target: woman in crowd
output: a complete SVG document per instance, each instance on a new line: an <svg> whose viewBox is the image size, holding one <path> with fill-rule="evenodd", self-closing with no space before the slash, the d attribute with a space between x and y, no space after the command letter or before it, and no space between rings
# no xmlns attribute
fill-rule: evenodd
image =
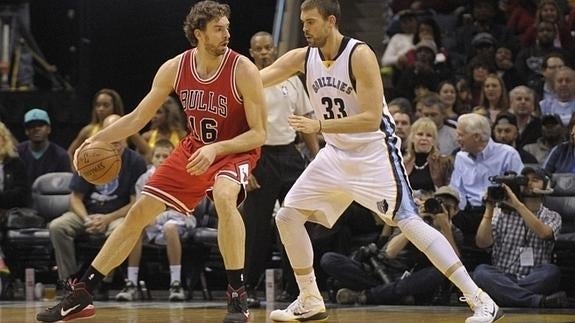
<svg viewBox="0 0 575 323"><path fill-rule="evenodd" d="M557 32L556 38L554 41L554 46L559 48L568 49L573 45L573 38L569 27L565 19L562 11L556 0L541 0L539 3L534 24L526 31L521 40L525 48L535 44L537 36L537 27L541 21L551 22L555 27Z"/></svg>
<svg viewBox="0 0 575 323"><path fill-rule="evenodd" d="M446 80L441 82L438 87L437 92L439 95L440 100L444 103L445 107L444 113L447 119L451 120L456 121L458 117L461 113L460 109L461 109L459 102L459 94L455 83L451 81Z"/></svg>
<svg viewBox="0 0 575 323"><path fill-rule="evenodd" d="M434 192L437 188L449 184L450 179L453 168L453 161L449 156L441 155L437 148L437 128L434 122L430 118L422 117L413 123L408 138L407 150L405 158L405 168L410 180L411 186L414 190L424 193Z"/></svg>
<svg viewBox="0 0 575 323"><path fill-rule="evenodd" d="M27 205L29 200L30 192L27 182L27 175L26 168L23 161L19 157L13 141L13 136L4 123L0 122L0 219L4 214L8 210L15 207L23 207ZM4 260L4 254L0 248L0 274L8 274L9 270Z"/></svg>
<svg viewBox="0 0 575 323"><path fill-rule="evenodd" d="M497 74L489 74L485 79L479 103L479 106L484 107L488 111L488 115L491 122L494 122L499 113L506 112L509 108L509 98L507 90L503 81Z"/></svg>
<svg viewBox="0 0 575 323"><path fill-rule="evenodd" d="M124 113L124 108L123 101L119 93L114 90L105 88L100 90L94 95L92 103L92 115L90 123L82 128L74 140L73 140L68 149L68 154L72 161L75 150L86 140L97 132L102 129L102 124L105 118L112 114L116 114L122 116ZM139 151L145 150L146 142L138 135L130 136L130 142L136 146Z"/></svg>
<svg viewBox="0 0 575 323"><path fill-rule="evenodd" d="M142 134L142 138L147 144L144 151L139 152L148 158L157 141L163 139L170 141L175 148L178 145L180 141L186 134L184 119L182 113L182 111L177 101L172 97L168 97L160 109L159 108L151 121L150 129Z"/></svg>

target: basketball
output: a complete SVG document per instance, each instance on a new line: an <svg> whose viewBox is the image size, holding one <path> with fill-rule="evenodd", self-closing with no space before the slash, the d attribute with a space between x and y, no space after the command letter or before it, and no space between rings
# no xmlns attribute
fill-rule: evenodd
<svg viewBox="0 0 575 323"><path fill-rule="evenodd" d="M121 158L116 149L112 144L101 142L94 142L87 145L80 150L77 157L77 169L79 174L87 181L95 185L101 185L109 183L118 177L121 166Z"/></svg>

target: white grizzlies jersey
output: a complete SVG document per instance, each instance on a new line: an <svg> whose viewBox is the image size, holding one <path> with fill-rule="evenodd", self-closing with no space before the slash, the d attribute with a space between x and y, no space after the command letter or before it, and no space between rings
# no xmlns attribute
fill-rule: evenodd
<svg viewBox="0 0 575 323"><path fill-rule="evenodd" d="M306 56L305 70L306 82L310 99L315 112L316 118L325 120L342 118L359 114L361 110L355 89L355 83L351 76L351 55L354 49L363 42L351 38L345 37L342 42L343 49L333 61L324 62L319 49L309 47ZM344 150L352 149L367 143L384 140L386 136L384 132L378 131L358 133L323 133L325 141L339 149ZM381 102L383 115L385 101Z"/></svg>

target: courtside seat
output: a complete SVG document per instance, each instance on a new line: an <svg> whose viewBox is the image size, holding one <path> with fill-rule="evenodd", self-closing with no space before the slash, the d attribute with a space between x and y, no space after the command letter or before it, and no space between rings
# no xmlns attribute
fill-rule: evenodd
<svg viewBox="0 0 575 323"><path fill-rule="evenodd" d="M555 250L555 262L560 267L562 274L562 286L570 296L575 296L575 280L572 279L575 277L575 173L557 173L552 176L555 184L553 193L545 197L545 206L559 213L562 219L562 226L561 233L558 235Z"/></svg>
<svg viewBox="0 0 575 323"><path fill-rule="evenodd" d="M31 227L19 229L11 229L6 232L5 243L5 251L10 262L12 271L16 277L22 277L23 269L27 267L36 268L37 273L46 271L51 272L55 263L53 257L53 248L49 238L49 232L45 224L49 223L53 219L59 216L68 210L71 193L69 188L69 184L73 175L71 172L55 172L45 174L38 177L34 182L32 186L32 208L38 212L38 215L44 219L44 225L36 227Z"/></svg>

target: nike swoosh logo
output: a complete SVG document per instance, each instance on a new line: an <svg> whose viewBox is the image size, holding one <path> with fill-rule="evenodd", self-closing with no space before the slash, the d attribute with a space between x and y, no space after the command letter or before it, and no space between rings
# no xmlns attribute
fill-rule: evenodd
<svg viewBox="0 0 575 323"><path fill-rule="evenodd" d="M63 309L65 308L61 308L60 313L62 317L65 317L66 316L71 312L76 309L81 305L79 304L77 304L77 305L66 310Z"/></svg>
<svg viewBox="0 0 575 323"><path fill-rule="evenodd" d="M496 314L496 312L497 312L495 307L492 307L492 310L490 314L491 314L491 317L495 318Z"/></svg>
<svg viewBox="0 0 575 323"><path fill-rule="evenodd" d="M312 311L307 311L303 312L294 312L293 314L296 316L302 316L307 314L311 312Z"/></svg>

